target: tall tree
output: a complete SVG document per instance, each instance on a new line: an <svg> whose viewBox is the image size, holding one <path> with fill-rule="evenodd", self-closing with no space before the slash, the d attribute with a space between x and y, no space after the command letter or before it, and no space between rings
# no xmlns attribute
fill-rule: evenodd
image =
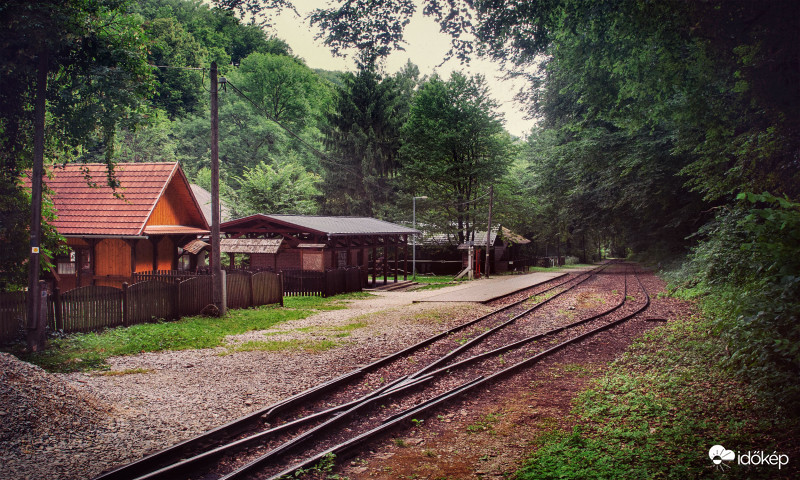
<svg viewBox="0 0 800 480"><path fill-rule="evenodd" d="M165 110L172 119L196 112L203 104L207 94L202 88L202 75L198 68L207 65L208 50L173 17L153 19L146 26L146 30L151 39L148 58L151 63L159 68L155 70L158 87L155 91L153 102L156 107Z"/></svg>
<svg viewBox="0 0 800 480"><path fill-rule="evenodd" d="M331 214L344 214L373 216L389 202L397 188L392 181L398 170L398 154L400 146L401 128L407 117L409 106L408 102L417 83L418 69L410 64L395 76L384 78L378 74L375 67L361 68L356 75L345 74L345 87L340 89L336 106L328 118L326 141L331 156L322 164L325 170L323 188L325 199L324 211Z"/></svg>
<svg viewBox="0 0 800 480"><path fill-rule="evenodd" d="M272 118L298 131L303 130L307 125L316 126L329 103L329 90L315 73L300 61L288 56L258 53L256 52L243 59L240 66L232 75L232 80L257 104Z"/></svg>
<svg viewBox="0 0 800 480"><path fill-rule="evenodd" d="M32 167L34 88L38 85L37 76L41 70L47 77L47 115L45 155L50 163L71 161L95 150L109 163L109 184L117 185L113 175L114 141L118 127L130 127L140 122L143 116L143 100L151 91L152 72L146 61L146 48L139 18L127 14L126 2L114 0L88 2L79 0L30 2L10 0L0 4L0 51L5 62L0 66L0 156L3 193L18 202L25 201L20 182L23 171ZM29 223L18 215L3 218L4 235L14 239L19 231L28 231ZM3 263L23 262L16 250L4 249ZM5 276L19 269L0 267L0 273ZM6 278L3 283L14 284L20 278Z"/></svg>
<svg viewBox="0 0 800 480"><path fill-rule="evenodd" d="M456 220L458 241L462 242L474 231L476 218L476 199L504 174L511 161L510 138L503 128L500 117L496 112L497 105L489 96L485 79L481 76L467 77L459 73L453 73L447 82L435 75L421 86L412 103L409 120L404 127L404 143L402 150L404 157L403 174L413 191L423 193L435 199L447 218Z"/></svg>
<svg viewBox="0 0 800 480"><path fill-rule="evenodd" d="M252 168L247 169L242 177L237 177L235 181L239 182L238 201L234 209L236 214L242 216L259 213L270 214L301 214L305 215L316 214L318 210L318 197L321 193L316 186L320 179L317 175L306 171L297 161L286 160L277 162L273 165L262 162Z"/></svg>

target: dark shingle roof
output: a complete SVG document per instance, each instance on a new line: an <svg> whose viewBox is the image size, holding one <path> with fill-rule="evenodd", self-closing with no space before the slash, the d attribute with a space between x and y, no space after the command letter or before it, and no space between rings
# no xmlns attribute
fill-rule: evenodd
<svg viewBox="0 0 800 480"><path fill-rule="evenodd" d="M246 222L252 220L262 219L267 222L273 222L289 226L296 229L323 234L334 235L394 234L419 234L418 230L398 225L378 219L366 217L315 216L295 215L265 215L259 214L227 222L224 226Z"/></svg>
<svg viewBox="0 0 800 480"><path fill-rule="evenodd" d="M392 233L411 234L420 232L411 228L405 227L374 218L364 217L330 217L303 215L268 215L268 217L281 222L288 223L312 230L333 235L347 235Z"/></svg>
<svg viewBox="0 0 800 480"><path fill-rule="evenodd" d="M192 183L190 186L200 207L202 210L208 224L211 225L212 221L212 211L211 204L212 202L211 193L198 185ZM221 198L220 200L220 223L227 221L231 219L231 210Z"/></svg>

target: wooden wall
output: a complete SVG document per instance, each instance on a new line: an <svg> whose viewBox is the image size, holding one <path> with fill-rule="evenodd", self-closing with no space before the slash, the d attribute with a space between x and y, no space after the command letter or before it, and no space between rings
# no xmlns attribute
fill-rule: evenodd
<svg viewBox="0 0 800 480"><path fill-rule="evenodd" d="M170 237L164 237L158 242L157 249L157 270L171 270L176 268L177 264L177 248L172 238Z"/></svg>
<svg viewBox="0 0 800 480"><path fill-rule="evenodd" d="M103 239L96 244L94 253L95 267L96 285L105 285L117 287L121 285L120 277L130 277L132 273L131 264L131 249L127 242L120 239ZM100 277L113 277L111 278L102 278Z"/></svg>
<svg viewBox="0 0 800 480"><path fill-rule="evenodd" d="M203 227L202 219L198 217L201 213L194 205L189 192L188 187L183 186L182 182L175 179L173 179L156 205L146 225L183 225Z"/></svg>
<svg viewBox="0 0 800 480"><path fill-rule="evenodd" d="M137 240L136 247L136 259L135 272L145 272L153 270L153 254L154 250L151 241L148 239Z"/></svg>

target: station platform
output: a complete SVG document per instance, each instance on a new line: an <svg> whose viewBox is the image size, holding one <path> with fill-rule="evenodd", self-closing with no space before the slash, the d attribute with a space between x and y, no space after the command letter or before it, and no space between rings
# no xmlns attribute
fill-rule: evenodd
<svg viewBox="0 0 800 480"><path fill-rule="evenodd" d="M491 277L487 279L483 278L469 282L463 288L453 289L443 293L429 296L415 301L413 303L428 302L469 302L484 303L551 280L568 275L564 270L557 272L536 272L522 275Z"/></svg>

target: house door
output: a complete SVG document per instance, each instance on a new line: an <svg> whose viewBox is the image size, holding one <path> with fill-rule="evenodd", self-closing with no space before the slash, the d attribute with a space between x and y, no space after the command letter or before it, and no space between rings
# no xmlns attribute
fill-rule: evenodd
<svg viewBox="0 0 800 480"><path fill-rule="evenodd" d="M129 281L132 273L131 266L131 248L126 242L120 239L103 239L95 245L95 284L120 287L123 281Z"/></svg>

